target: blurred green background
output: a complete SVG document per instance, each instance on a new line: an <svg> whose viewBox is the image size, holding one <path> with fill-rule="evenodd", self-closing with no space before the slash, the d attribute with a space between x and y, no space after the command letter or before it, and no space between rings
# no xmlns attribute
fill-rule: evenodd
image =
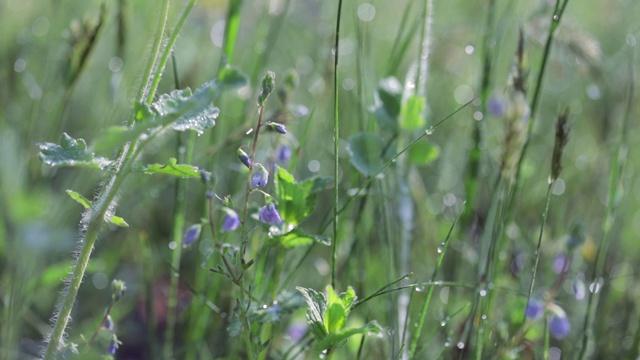
<svg viewBox="0 0 640 360"><path fill-rule="evenodd" d="M0 300L3 351L41 340L70 265L82 209L64 193L69 188L91 198L103 175L94 170L45 167L38 158L37 142L57 142L62 132L91 143L106 127L126 122L146 63L159 15L157 1L1 0L0 5ZM574 220L583 221L588 240L571 276L585 276L593 263L593 252L601 236L612 157L617 146L628 97L627 83L639 84L640 64L633 54L640 39L640 3L633 0L570 1L553 49L523 171L521 187L506 232L509 242L504 256L514 257L532 253L540 226L554 137L556 115L567 106L571 109L572 133L564 158L565 169L555 189L543 246L539 286L549 286L555 277L550 266ZM316 0L243 1L240 30L232 64L249 75L251 85L219 99L221 114L216 126L197 139L194 165L211 170L216 178L216 194L238 196L243 190L245 174L236 160L236 149L250 140L244 133L255 123L257 84L267 70L274 70L281 80L289 70L296 70L301 81L290 99L304 115L287 120L288 136L283 140L265 136L260 150L267 158L280 141L299 148L295 177L333 176L332 56L337 2ZM400 231L396 220L394 180L383 177L372 186L368 203L349 207L341 223L341 287L354 286L358 294L368 294L400 276L401 261L417 281L427 281L435 264L436 252L465 196L464 181L476 108L472 105L437 129L427 140L439 149L439 157L428 165L412 166L406 174L415 211L411 259L402 258L394 238ZM175 180L141 175L129 179L121 193L118 212L130 224L128 229L106 228L97 245L75 309L70 338L93 332L110 300L110 280L125 279L129 291L113 311L123 343L122 358L142 358L148 343L143 307L145 275L153 286L158 328L162 330L162 301L168 280ZM353 1L344 3L339 63L341 135L341 196L345 198L364 181L349 162L345 141L360 130L379 131L371 108L379 80L393 75L403 82L418 56L420 1ZM638 168L638 90L632 102L627 166L621 182L621 200L611 235L611 250L607 257L606 276L611 285L602 304L603 319L596 319L602 354L638 354L633 342L640 317L640 285L636 280L640 248L640 181L635 174ZM427 92L428 124L434 123L478 94L482 68L482 46L488 1L435 1ZM523 30L531 85L538 71L552 7L552 1L497 1L490 91L497 96L505 93L519 28ZM174 49L175 65L181 86L194 88L215 77L222 58L221 46L228 1L199 1L186 22ZM503 136L503 120L484 113L481 169L476 208L483 214L498 167ZM453 239L442 279L473 282L477 256L463 230ZM361 321L376 318L388 331L384 340L372 340L372 354L387 354L396 324L391 299L377 300L357 315ZM292 283L321 289L328 283L329 248L315 248ZM214 354L224 341L224 321L211 311L199 314L212 319L202 328L208 331L197 344L189 343L187 328L180 331L178 349L197 345ZM441 320L470 299L471 290L459 289L440 299L430 316ZM162 163L176 154L177 134L158 140L144 155L145 161ZM187 224L198 222L203 213L204 187L195 181L189 186ZM188 281L200 271L205 244L185 251L181 275ZM328 191L306 228L317 232L332 206ZM574 300L569 290L558 297L566 309L574 309L576 330L580 325L584 302ZM528 272L520 269L502 278L499 285L518 288L528 281ZM191 304L197 300L183 288L179 325L184 327ZM409 30L410 40L406 53L394 47L399 29ZM160 94L175 88L171 61L160 87ZM173 1L169 24L174 24L186 2ZM441 347L455 328L436 335L432 346ZM225 281L211 274L206 286L229 286ZM271 98L266 108L271 115L283 104ZM228 312L230 297L220 296L215 303ZM147 241L151 248L150 264L144 262ZM407 6L414 8L401 22ZM292 251L296 260L305 250ZM99 32L92 32L102 15ZM379 132L386 143L392 136Z"/></svg>

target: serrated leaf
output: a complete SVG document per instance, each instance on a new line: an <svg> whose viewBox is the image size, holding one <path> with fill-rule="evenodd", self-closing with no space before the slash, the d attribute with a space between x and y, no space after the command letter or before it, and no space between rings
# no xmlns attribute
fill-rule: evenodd
<svg viewBox="0 0 640 360"><path fill-rule="evenodd" d="M365 132L361 132L349 138L347 150L350 155L350 161L359 172L366 176L373 176L383 167L384 163L383 158L384 144L382 140L377 134Z"/></svg>
<svg viewBox="0 0 640 360"><path fill-rule="evenodd" d="M118 216L112 216L108 219L110 223L119 227L129 227L129 224L122 218Z"/></svg>
<svg viewBox="0 0 640 360"><path fill-rule="evenodd" d="M75 139L71 137L66 133L63 133L60 139L60 145L52 143L46 143L42 142L36 144L40 149L39 156L44 163L50 166L74 166L96 168L103 170L112 164L111 160L101 157L94 157L94 153L87 150L86 142L82 139Z"/></svg>
<svg viewBox="0 0 640 360"><path fill-rule="evenodd" d="M177 164L177 158L170 158L168 164L149 164L144 167L140 170L146 174L162 174L185 178L201 178L199 168L191 165L181 164Z"/></svg>
<svg viewBox="0 0 640 360"><path fill-rule="evenodd" d="M422 116L426 105L426 101L424 97L415 95L411 95L407 100L405 104L402 105L401 126L402 128L410 131L415 130L425 125L425 120Z"/></svg>
<svg viewBox="0 0 640 360"><path fill-rule="evenodd" d="M105 151L132 141L145 133L149 136L156 135L170 128L179 131L193 130L200 134L205 130L215 125L215 120L219 115L219 110L211 104L216 92L220 88L215 81L209 81L192 93L190 89L174 90L168 94L163 94L150 106L143 103L134 104L135 115L138 120L133 127L114 126L108 129L105 133L96 143L96 151Z"/></svg>
<svg viewBox="0 0 640 360"><path fill-rule="evenodd" d="M353 328L343 329L336 332L330 333L317 343L317 348L321 350L328 349L332 348L338 345L348 338L354 335L361 334L367 335L374 334L378 334L382 332L382 327L374 320L361 327L357 328Z"/></svg>
<svg viewBox="0 0 640 360"><path fill-rule="evenodd" d="M330 238L324 236L318 235L308 235L298 228L293 228L295 229L283 235L273 236L269 239L269 245L276 246L281 246L286 249L288 249L299 246L308 245L315 242L328 246L331 244Z"/></svg>
<svg viewBox="0 0 640 360"><path fill-rule="evenodd" d="M318 341L319 341L325 338L327 334L327 330L323 322L327 303L324 294L317 292L313 289L300 287L296 287L297 290L302 293L307 303L307 311L306 318L311 332Z"/></svg>
<svg viewBox="0 0 640 360"><path fill-rule="evenodd" d="M409 154L409 161L417 165L427 165L439 157L440 150L437 145L433 145L427 142L418 142L411 147L408 152Z"/></svg>
<svg viewBox="0 0 640 360"><path fill-rule="evenodd" d="M90 200L89 200L79 193L71 190L66 190L67 194L74 200L80 204L86 209L87 209L91 208L92 204Z"/></svg>

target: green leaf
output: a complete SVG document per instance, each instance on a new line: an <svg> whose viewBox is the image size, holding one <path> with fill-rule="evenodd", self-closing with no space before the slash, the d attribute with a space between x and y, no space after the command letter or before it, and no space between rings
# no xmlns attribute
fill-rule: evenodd
<svg viewBox="0 0 640 360"><path fill-rule="evenodd" d="M66 190L67 194L74 200L80 204L86 209L87 209L91 208L92 204L90 200L89 200L79 193L71 190Z"/></svg>
<svg viewBox="0 0 640 360"><path fill-rule="evenodd" d="M331 286L327 286L328 296L328 300L327 309L324 316L324 324L327 329L329 334L336 332L340 330L345 326L348 313L348 309L346 309L343 302Z"/></svg>
<svg viewBox="0 0 640 360"><path fill-rule="evenodd" d="M199 168L191 165L177 164L177 160L174 158L170 158L168 164L150 164L145 166L140 170L146 174L162 174L185 178L200 178L200 173Z"/></svg>
<svg viewBox="0 0 640 360"><path fill-rule="evenodd" d="M438 158L440 153L440 149L437 145L433 145L427 142L417 142L408 150L409 156L409 161L417 165L427 165Z"/></svg>
<svg viewBox="0 0 640 360"><path fill-rule="evenodd" d="M156 135L170 128L179 131L193 130L200 134L205 130L215 125L215 120L219 115L219 110L211 104L216 93L220 89L215 80L206 83L192 94L191 89L174 90L168 94L163 94L150 106L143 103L133 105L137 121L133 127L117 126L109 128L105 133L96 143L96 151L107 151L115 147L120 146L135 139L144 134L148 136Z"/></svg>
<svg viewBox="0 0 640 360"><path fill-rule="evenodd" d="M129 227L128 223L122 218L118 216L112 216L108 219L110 223L119 227Z"/></svg>
<svg viewBox="0 0 640 360"><path fill-rule="evenodd" d="M315 178L309 179L301 183L297 183L292 175L283 168L277 167L274 181L275 185L275 194L278 199L279 203L278 209L281 216L286 223L290 225L297 226L303 220L311 214L315 207L317 198L316 193L321 190L326 186L327 182L326 178Z"/></svg>
<svg viewBox="0 0 640 360"><path fill-rule="evenodd" d="M349 139L347 150L350 155L350 161L359 172L366 176L372 176L378 172L384 165L383 156L384 144L382 140L377 134L365 132L360 132Z"/></svg>
<svg viewBox="0 0 640 360"><path fill-rule="evenodd" d="M297 287L296 288L305 298L308 307L306 317L310 330L314 337L319 341L325 338L327 334L327 330L324 324L324 315L326 310L327 302L324 294L316 292L315 290L309 288Z"/></svg>
<svg viewBox="0 0 640 360"><path fill-rule="evenodd" d="M236 68L231 66L227 65L219 72L218 79L219 85L225 90L229 90L237 88L242 87L248 84L248 80L247 76Z"/></svg>
<svg viewBox="0 0 640 360"><path fill-rule="evenodd" d="M381 128L385 130L394 132L397 131L398 123L398 119L401 110L402 90L402 84L394 77L388 77L380 81L375 96L375 102L372 110Z"/></svg>
<svg viewBox="0 0 640 360"><path fill-rule="evenodd" d="M378 334L382 332L382 327L374 320L361 327L357 328L352 328L344 329L334 332L330 333L317 343L317 348L321 350L328 349L332 348L338 345L348 338L354 335L362 334L367 335L374 334Z"/></svg>
<svg viewBox="0 0 640 360"><path fill-rule="evenodd" d="M330 238L324 236L318 235L309 235L304 232L299 228L294 228L293 230L283 235L271 236L269 240L269 245L274 246L281 246L286 249L288 249L299 246L308 245L315 242L328 246L331 244Z"/></svg>
<svg viewBox="0 0 640 360"><path fill-rule="evenodd" d="M46 165L53 166L73 166L97 168L102 170L111 165L111 161L102 157L94 157L94 153L87 150L86 142L82 139L74 139L64 132L60 139L60 145L52 143L38 143L37 145L40 149L39 157Z"/></svg>
<svg viewBox="0 0 640 360"><path fill-rule="evenodd" d="M422 116L425 108L426 102L424 97L415 95L411 95L406 102L402 107L401 126L402 128L410 131L415 130L425 125L425 120Z"/></svg>

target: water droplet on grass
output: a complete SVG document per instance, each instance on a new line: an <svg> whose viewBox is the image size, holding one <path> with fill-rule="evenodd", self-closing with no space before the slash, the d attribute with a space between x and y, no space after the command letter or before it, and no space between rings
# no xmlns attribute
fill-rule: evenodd
<svg viewBox="0 0 640 360"><path fill-rule="evenodd" d="M465 345L464 342L458 342L456 346L457 346L458 349L464 349Z"/></svg>

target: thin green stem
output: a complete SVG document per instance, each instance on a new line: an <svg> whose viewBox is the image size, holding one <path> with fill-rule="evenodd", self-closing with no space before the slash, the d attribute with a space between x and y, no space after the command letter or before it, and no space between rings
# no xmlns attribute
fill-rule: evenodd
<svg viewBox="0 0 640 360"><path fill-rule="evenodd" d="M522 321L523 327L526 320L526 309L528 308L534 288L534 284L536 276L539 263L540 254L542 239L544 231L549 208L550 202L554 181L550 181L547 191L545 207L542 218L535 255L534 265L532 269L531 275L531 279L529 288L527 296L527 301L524 312Z"/></svg>
<svg viewBox="0 0 640 360"><path fill-rule="evenodd" d="M147 102L149 105L152 101L156 91L163 74L164 69L174 46L181 29L189 14L196 2L196 0L191 0L187 5L183 11L170 36L167 43L164 51L158 63L153 80L149 89L149 95L147 98Z"/></svg>
<svg viewBox="0 0 640 360"><path fill-rule="evenodd" d="M629 79L627 95L627 105L620 131L620 142L611 166L607 208L602 225L602 234L596 257L596 264L592 271L593 290L589 292L589 298L583 324L583 335L579 357L580 360L586 359L589 341L591 336L593 319L596 311L600 293L604 284L600 284L599 279L603 276L606 257L609 249L610 237L609 235L616 216L616 211L619 204L620 191L622 187L621 181L627 159L628 151L627 139L630 116L633 104L634 82L633 65L630 65L629 73Z"/></svg>
<svg viewBox="0 0 640 360"><path fill-rule="evenodd" d="M334 126L334 177L335 181L334 192L333 217L333 236L332 247L331 270L331 284L334 289L336 288L337 251L339 239L338 238L338 223L339 213L338 209L339 203L339 120L339 97L338 74L339 48L340 29L342 6L342 0L339 0L338 5L336 24L336 28L334 48L335 53L334 70Z"/></svg>
<svg viewBox="0 0 640 360"><path fill-rule="evenodd" d="M45 360L54 360L61 347L65 330L69 321L72 310L94 246L105 221L105 217L114 203L116 195L130 172L132 159L131 154L137 152L127 144L119 152L119 159L115 173L107 182L92 209L86 225L85 235L81 242L81 246L61 302L56 313L56 320L45 351ZM145 70L144 81L138 92L137 100L141 101L145 95L145 91L151 80L153 66L158 55L167 20L170 0L163 0L161 7L161 17L158 27L157 35L149 61ZM132 116L129 121L129 125L133 125L136 118Z"/></svg>
<svg viewBox="0 0 640 360"><path fill-rule="evenodd" d="M420 337L425 321L427 312L435 287L431 286L427 292L426 298L423 304L417 328L413 335L409 353L409 359L413 359L415 356ZM437 263L431 277L431 282L435 282L440 268L442 264L452 233L464 207L464 203L463 206L458 213L453 223L450 228L446 238L442 246L438 248L439 255Z"/></svg>

